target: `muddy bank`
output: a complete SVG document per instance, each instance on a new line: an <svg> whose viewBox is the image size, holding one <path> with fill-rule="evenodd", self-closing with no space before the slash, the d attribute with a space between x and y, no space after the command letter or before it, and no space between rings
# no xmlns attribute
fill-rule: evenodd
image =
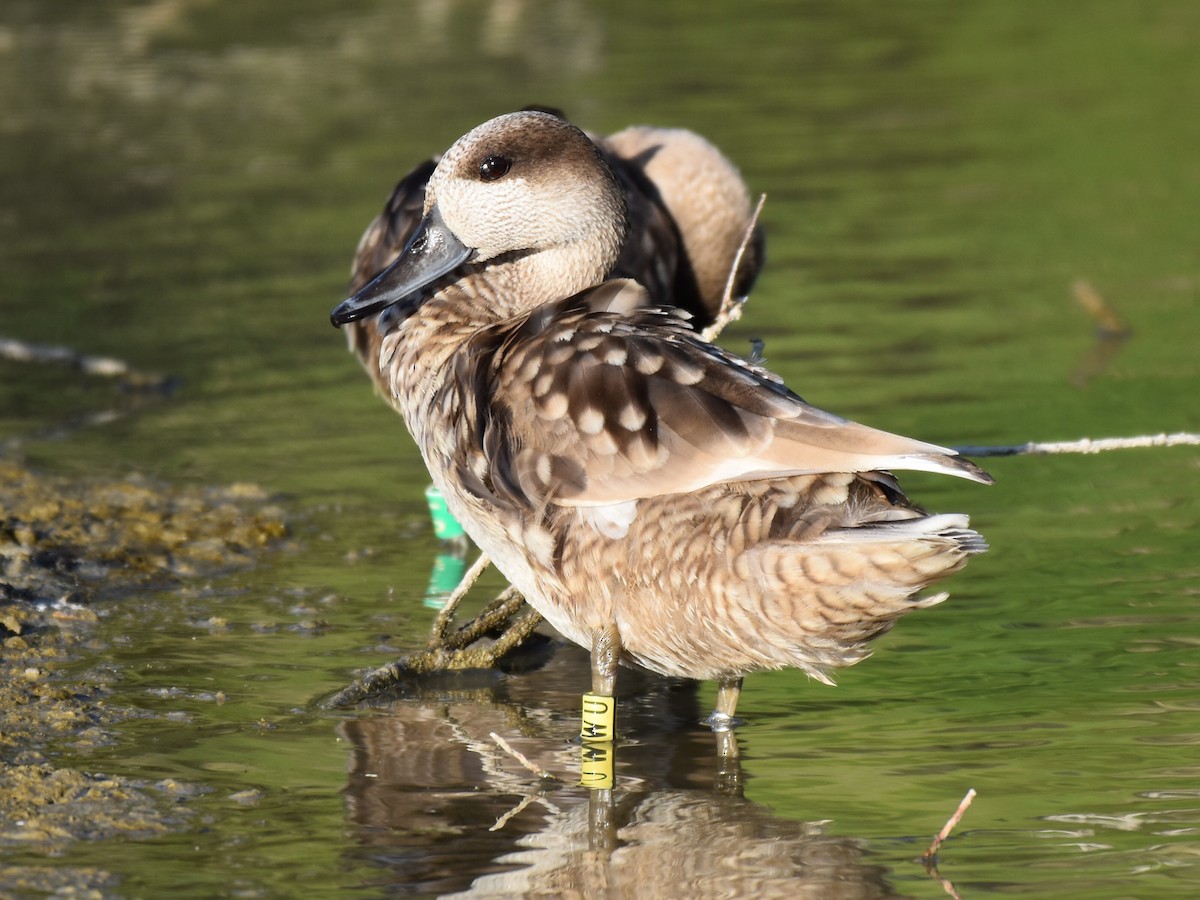
<svg viewBox="0 0 1200 900"><path fill-rule="evenodd" d="M149 837L181 827L189 817L183 800L197 788L173 782L149 783L55 766L55 757L62 752L82 753L108 742L112 727L134 713L108 707L104 675L79 671L98 618L89 605L99 599L111 600L249 564L287 535L283 512L255 485L220 487L175 487L140 478L75 481L40 474L19 463L0 458L0 783L0 847L52 855L72 841L116 837ZM90 890L108 883L108 875L100 871L0 866L0 891Z"/></svg>

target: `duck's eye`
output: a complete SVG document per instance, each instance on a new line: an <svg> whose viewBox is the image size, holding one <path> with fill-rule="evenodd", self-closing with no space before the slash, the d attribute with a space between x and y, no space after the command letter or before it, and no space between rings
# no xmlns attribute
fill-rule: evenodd
<svg viewBox="0 0 1200 900"><path fill-rule="evenodd" d="M479 173L482 180L487 182L494 181L504 176L511 169L511 162L507 157L499 155L487 156L481 163L479 169Z"/></svg>

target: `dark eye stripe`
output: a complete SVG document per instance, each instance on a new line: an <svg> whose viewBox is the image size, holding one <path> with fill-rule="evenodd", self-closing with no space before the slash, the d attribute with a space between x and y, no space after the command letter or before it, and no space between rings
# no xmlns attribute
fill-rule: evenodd
<svg viewBox="0 0 1200 900"><path fill-rule="evenodd" d="M500 155L487 156L481 163L479 170L480 177L484 181L494 181L504 176L511 168L511 162L507 157Z"/></svg>

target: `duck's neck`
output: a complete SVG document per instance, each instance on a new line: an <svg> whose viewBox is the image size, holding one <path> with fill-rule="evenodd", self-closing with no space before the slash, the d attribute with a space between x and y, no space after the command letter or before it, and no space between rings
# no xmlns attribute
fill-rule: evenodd
<svg viewBox="0 0 1200 900"><path fill-rule="evenodd" d="M524 314L548 302L560 300L602 283L611 271L619 252L620 241L613 235L606 241L605 253L597 254L596 247L582 242L567 244L523 255L518 254L498 264L481 268L479 272L461 281L458 286L479 302L471 304L470 315L482 325L507 320Z"/></svg>
<svg viewBox="0 0 1200 900"><path fill-rule="evenodd" d="M452 401L454 360L466 343L481 330L518 317L546 303L566 298L603 282L619 251L620 235L615 231L611 234L526 254L518 254L475 269L425 302L415 314L381 337L377 367L389 401L402 413L415 438L422 446L431 415L454 413L442 408ZM603 253L597 253L597 241L603 242Z"/></svg>

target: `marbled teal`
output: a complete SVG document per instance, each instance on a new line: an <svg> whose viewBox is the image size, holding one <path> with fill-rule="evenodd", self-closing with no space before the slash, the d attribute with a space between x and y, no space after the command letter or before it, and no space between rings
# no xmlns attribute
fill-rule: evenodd
<svg viewBox="0 0 1200 900"><path fill-rule="evenodd" d="M592 651L594 693L611 697L618 661L665 674L720 682L714 728L731 722L742 675L792 666L819 680L870 655L867 644L906 613L944 600L919 593L987 547L962 514L926 515L907 500L891 470L923 470L990 483L989 475L952 450L856 424L807 404L767 370L702 340L676 309L654 305L645 286L630 278L611 278L629 232L627 195L604 152L581 131L554 115L524 111L490 120L456 141L429 175L419 226L399 259L331 314L336 325L379 317L379 378L412 434L451 511L498 568L563 635Z"/></svg>

